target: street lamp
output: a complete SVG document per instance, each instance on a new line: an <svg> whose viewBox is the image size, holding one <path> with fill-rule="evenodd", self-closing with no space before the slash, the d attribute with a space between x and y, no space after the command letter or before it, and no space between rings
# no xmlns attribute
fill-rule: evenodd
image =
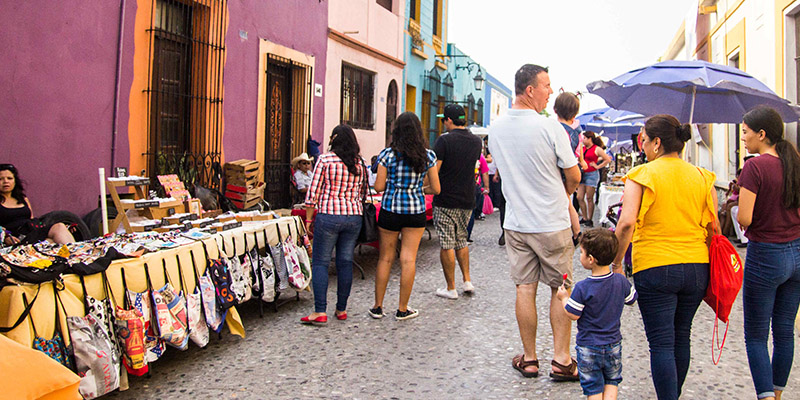
<svg viewBox="0 0 800 400"><path fill-rule="evenodd" d="M482 75L482 70L479 64L471 61L470 61L465 65L459 65L455 66L456 76L459 69L466 69L470 74L474 67L477 67L477 75L473 78L476 91L481 91L483 88L485 79Z"/></svg>

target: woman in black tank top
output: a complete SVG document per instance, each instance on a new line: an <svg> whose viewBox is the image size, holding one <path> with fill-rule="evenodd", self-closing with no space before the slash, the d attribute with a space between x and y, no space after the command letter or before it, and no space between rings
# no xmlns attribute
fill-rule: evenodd
<svg viewBox="0 0 800 400"><path fill-rule="evenodd" d="M49 239L57 243L64 244L74 242L74 238L65 225L61 223L46 225L34 218L29 202L24 192L24 187L16 168L11 164L0 164L0 226L6 230L4 236L4 244L9 245L22 242L27 243L34 243L45 239Z"/></svg>

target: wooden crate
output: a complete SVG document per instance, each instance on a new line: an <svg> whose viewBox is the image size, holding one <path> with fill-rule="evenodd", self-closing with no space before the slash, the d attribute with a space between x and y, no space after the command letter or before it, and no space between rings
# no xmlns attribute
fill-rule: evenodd
<svg viewBox="0 0 800 400"><path fill-rule="evenodd" d="M254 198L243 202L241 201L235 200L231 200L231 201L237 208L242 209L247 209L254 206L258 204L261 199L259 196L258 198Z"/></svg>
<svg viewBox="0 0 800 400"><path fill-rule="evenodd" d="M226 180L226 184L231 184L237 186L251 186L255 183L259 176L260 164L258 161L243 159L224 164L224 169Z"/></svg>
<svg viewBox="0 0 800 400"><path fill-rule="evenodd" d="M263 193L265 188L265 184L263 182L259 182L243 192L239 191L228 190L225 195L229 199L238 201L243 202L247 202L253 199L259 199L263 198ZM228 185L229 187L232 185Z"/></svg>

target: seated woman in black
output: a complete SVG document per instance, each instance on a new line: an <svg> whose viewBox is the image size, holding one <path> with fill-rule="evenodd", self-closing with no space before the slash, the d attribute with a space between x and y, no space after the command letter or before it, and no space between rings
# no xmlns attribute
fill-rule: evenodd
<svg viewBox="0 0 800 400"><path fill-rule="evenodd" d="M74 238L65 225L61 223L46 225L37 219L34 219L30 204L24 192L23 183L20 179L16 168L10 164L0 164L0 226L4 227L11 235L6 237L5 244L28 243L35 243L45 239L49 239L56 243L63 244L74 242Z"/></svg>

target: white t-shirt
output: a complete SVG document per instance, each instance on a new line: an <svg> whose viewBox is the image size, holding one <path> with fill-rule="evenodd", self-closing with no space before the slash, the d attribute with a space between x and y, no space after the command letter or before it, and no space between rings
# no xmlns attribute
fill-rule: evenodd
<svg viewBox="0 0 800 400"><path fill-rule="evenodd" d="M304 173L299 169L295 171L294 175L298 190L306 189L306 188L310 187L312 180L313 176L313 172L309 171Z"/></svg>
<svg viewBox="0 0 800 400"><path fill-rule="evenodd" d="M560 231L570 227L568 207L570 206L561 175L561 169L567 169L577 165L577 160L571 149L569 138L561 124L555 120L540 115L534 110L510 109L506 115L500 117L491 125L489 133L489 148L502 179L502 189L506 202L505 229L526 233L539 233Z"/></svg>

